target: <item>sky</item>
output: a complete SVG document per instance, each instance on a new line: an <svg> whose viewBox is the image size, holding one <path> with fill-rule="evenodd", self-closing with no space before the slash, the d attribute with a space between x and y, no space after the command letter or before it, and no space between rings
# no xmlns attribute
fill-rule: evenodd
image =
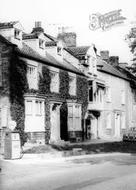
<svg viewBox="0 0 136 190"><path fill-rule="evenodd" d="M101 50L109 50L111 55L119 56L121 62L127 62L131 65L132 55L125 40L125 35L129 33L130 28L136 26L136 0L0 0L1 5L0 8L0 22L14 21L19 20L24 28L25 32L30 32L34 26L34 21L41 21L45 32L50 33L55 35L55 27L61 25L72 27L77 34L77 45L90 45L94 43L99 52ZM121 15L127 18L124 23L125 24L115 27L115 26L111 28L107 31L103 31L100 29L93 31L89 29L89 16L95 13L105 14L111 11L117 10L122 9Z"/></svg>

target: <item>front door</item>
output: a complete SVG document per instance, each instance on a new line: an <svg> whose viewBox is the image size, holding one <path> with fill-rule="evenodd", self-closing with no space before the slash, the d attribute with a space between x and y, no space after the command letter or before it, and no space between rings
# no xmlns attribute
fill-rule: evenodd
<svg viewBox="0 0 136 190"><path fill-rule="evenodd" d="M120 137L120 133L121 119L120 114L116 113L115 114L115 137L118 138Z"/></svg>
<svg viewBox="0 0 136 190"><path fill-rule="evenodd" d="M60 140L60 105L56 103L52 103L50 108L51 110L50 114L51 114L50 118L51 124L51 130L50 141L52 142L56 142Z"/></svg>
<svg viewBox="0 0 136 190"><path fill-rule="evenodd" d="M97 139L98 131L97 132L98 128L98 122L97 124L98 120L96 119L97 118L91 120L91 138L93 139Z"/></svg>
<svg viewBox="0 0 136 190"><path fill-rule="evenodd" d="M68 141L68 120L67 122L68 118L68 113L66 112L68 112L66 104L63 104L60 108L60 134L61 140Z"/></svg>
<svg viewBox="0 0 136 190"><path fill-rule="evenodd" d="M88 140L91 138L91 119L89 118L88 117L85 121L85 139L89 139Z"/></svg>

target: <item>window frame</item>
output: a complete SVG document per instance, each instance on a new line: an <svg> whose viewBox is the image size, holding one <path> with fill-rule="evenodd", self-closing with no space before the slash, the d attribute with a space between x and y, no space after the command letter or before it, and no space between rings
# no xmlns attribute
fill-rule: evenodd
<svg viewBox="0 0 136 190"><path fill-rule="evenodd" d="M110 103L111 101L111 87L110 86L106 86L106 102Z"/></svg>
<svg viewBox="0 0 136 190"><path fill-rule="evenodd" d="M14 31L14 38L18 40L21 40L20 35L20 33L21 31L15 28Z"/></svg>
<svg viewBox="0 0 136 190"><path fill-rule="evenodd" d="M29 96L25 98L25 115L28 116L35 117L40 116L44 116L45 114L44 105L44 101L46 101L42 98L30 97ZM28 102L31 102L31 109L30 109L30 105L28 105ZM29 111L27 110L31 110L31 112L27 112ZM37 103L40 103L39 106ZM38 105L38 107L36 106Z"/></svg>
<svg viewBox="0 0 136 190"><path fill-rule="evenodd" d="M44 49L44 40L40 38L39 39L39 48Z"/></svg>
<svg viewBox="0 0 136 190"><path fill-rule="evenodd" d="M36 112L35 115L38 116L42 116L43 115L42 110L42 101L37 99L36 101L35 99L35 104L36 110L35 108Z"/></svg>
<svg viewBox="0 0 136 190"><path fill-rule="evenodd" d="M27 99L25 103L25 115L30 116L34 115L33 114L33 101L31 99ZM28 104L27 106L28 102L30 103L31 101L31 112L28 112ZM30 109L30 106L29 107Z"/></svg>
<svg viewBox="0 0 136 190"><path fill-rule="evenodd" d="M63 48L59 46L57 46L57 55L62 56L62 54Z"/></svg>
<svg viewBox="0 0 136 190"><path fill-rule="evenodd" d="M52 92L59 93L59 89L60 81L59 72L51 70L50 71L51 80L50 87L50 91Z"/></svg>
<svg viewBox="0 0 136 190"><path fill-rule="evenodd" d="M27 78L30 90L31 89L38 89L38 70L37 66L32 65L28 64L27 67Z"/></svg>
<svg viewBox="0 0 136 190"><path fill-rule="evenodd" d="M69 95L74 96L76 96L76 87L77 89L76 82L76 76L69 75ZM71 79L72 79L72 80L71 81Z"/></svg>
<svg viewBox="0 0 136 190"><path fill-rule="evenodd" d="M81 126L82 112L82 108L81 104L76 104L78 103L74 104L76 103L70 103L72 104L68 104L68 125L69 131L76 131L81 130ZM72 116L71 113L69 111L70 106L72 109ZM77 112L76 107L78 107L78 115L76 112L76 110Z"/></svg>

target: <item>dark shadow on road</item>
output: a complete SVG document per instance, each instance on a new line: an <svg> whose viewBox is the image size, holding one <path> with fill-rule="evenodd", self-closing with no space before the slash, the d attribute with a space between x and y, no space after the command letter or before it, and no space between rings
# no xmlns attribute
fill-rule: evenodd
<svg viewBox="0 0 136 190"><path fill-rule="evenodd" d="M125 165L127 166L132 165L136 165L136 154L125 155L124 157L123 153L121 156L114 156L116 155L112 156L98 157L89 158L75 159L69 162L72 162L76 164L84 164L88 163L92 165L97 164L102 164L106 162L110 162L115 165Z"/></svg>

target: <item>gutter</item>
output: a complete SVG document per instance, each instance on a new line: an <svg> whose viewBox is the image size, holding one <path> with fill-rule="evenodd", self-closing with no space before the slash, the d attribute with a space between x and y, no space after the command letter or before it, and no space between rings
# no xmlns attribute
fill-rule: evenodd
<svg viewBox="0 0 136 190"><path fill-rule="evenodd" d="M64 67L60 65L56 65L52 62L51 62L48 60L43 60L35 57L29 56L31 55L27 55L24 53L20 52L17 50L15 50L17 54L18 54L23 57L33 60L38 61L42 63L46 64L50 66L54 66L53 67L61 69L67 71L78 74L79 75L86 77L84 74L85 73L76 72L78 71L73 71L70 69Z"/></svg>

